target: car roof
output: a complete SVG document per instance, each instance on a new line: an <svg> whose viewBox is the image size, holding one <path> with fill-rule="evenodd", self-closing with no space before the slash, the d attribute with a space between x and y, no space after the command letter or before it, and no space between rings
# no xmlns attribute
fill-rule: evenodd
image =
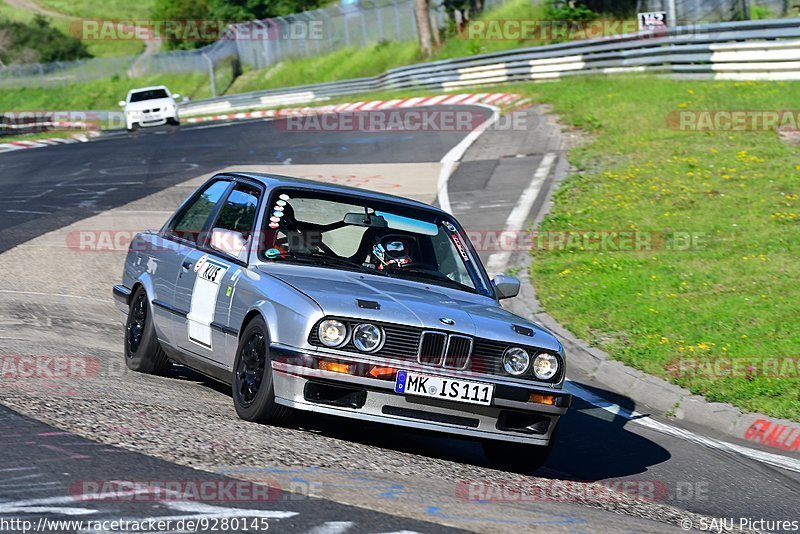
<svg viewBox="0 0 800 534"><path fill-rule="evenodd" d="M377 192L355 187L328 183L312 180L282 175L253 172L239 172L233 171L224 173L220 175L236 176L247 178L261 183L270 188L281 186L288 186L304 190L353 195L362 198L404 205L408 207L432 211L443 215L450 216L447 212L423 202L389 194Z"/></svg>

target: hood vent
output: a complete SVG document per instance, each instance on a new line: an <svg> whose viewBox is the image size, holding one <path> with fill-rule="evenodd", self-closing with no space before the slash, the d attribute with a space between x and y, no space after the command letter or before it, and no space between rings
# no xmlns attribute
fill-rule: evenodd
<svg viewBox="0 0 800 534"><path fill-rule="evenodd" d="M525 327L518 325L513 325L513 329L516 333L527 336L532 337L533 337L534 333L533 329Z"/></svg>
<svg viewBox="0 0 800 534"><path fill-rule="evenodd" d="M380 306L379 302L367 300L357 299L357 303L359 308L364 309L380 310Z"/></svg>

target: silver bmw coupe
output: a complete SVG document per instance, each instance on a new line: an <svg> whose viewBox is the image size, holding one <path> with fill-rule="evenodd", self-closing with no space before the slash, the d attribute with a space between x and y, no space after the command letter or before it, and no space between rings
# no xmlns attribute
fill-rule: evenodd
<svg viewBox="0 0 800 534"><path fill-rule="evenodd" d="M548 330L501 307L499 301L519 294L520 280L502 274L490 280L464 230L449 213L420 202L364 190L280 176L251 173L227 173L214 176L183 203L160 230L139 233L131 243L121 283L112 290L126 325L124 351L128 368L145 373L164 373L175 361L231 385L235 411L244 420L279 424L296 409L481 440L487 458L497 465L529 471L543 464L554 442L557 422L570 406L571 396L564 390L565 358L561 343Z"/></svg>

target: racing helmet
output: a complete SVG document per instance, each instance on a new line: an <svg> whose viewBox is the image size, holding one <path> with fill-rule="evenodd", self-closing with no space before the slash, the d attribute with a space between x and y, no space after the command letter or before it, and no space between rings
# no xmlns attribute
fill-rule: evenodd
<svg viewBox="0 0 800 534"><path fill-rule="evenodd" d="M377 268L382 269L387 267L394 268L400 268L414 261L412 250L413 244L413 239L409 237L400 235L388 235L382 237L373 249L373 253L380 262Z"/></svg>

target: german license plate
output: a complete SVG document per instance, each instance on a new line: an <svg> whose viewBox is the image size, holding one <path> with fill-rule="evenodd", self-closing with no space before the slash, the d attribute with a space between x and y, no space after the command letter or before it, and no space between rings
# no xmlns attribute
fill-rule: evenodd
<svg viewBox="0 0 800 534"><path fill-rule="evenodd" d="M491 405L495 385L456 379L439 377L404 371L398 371L395 386L395 392L408 395L413 395L444 400L484 405Z"/></svg>

